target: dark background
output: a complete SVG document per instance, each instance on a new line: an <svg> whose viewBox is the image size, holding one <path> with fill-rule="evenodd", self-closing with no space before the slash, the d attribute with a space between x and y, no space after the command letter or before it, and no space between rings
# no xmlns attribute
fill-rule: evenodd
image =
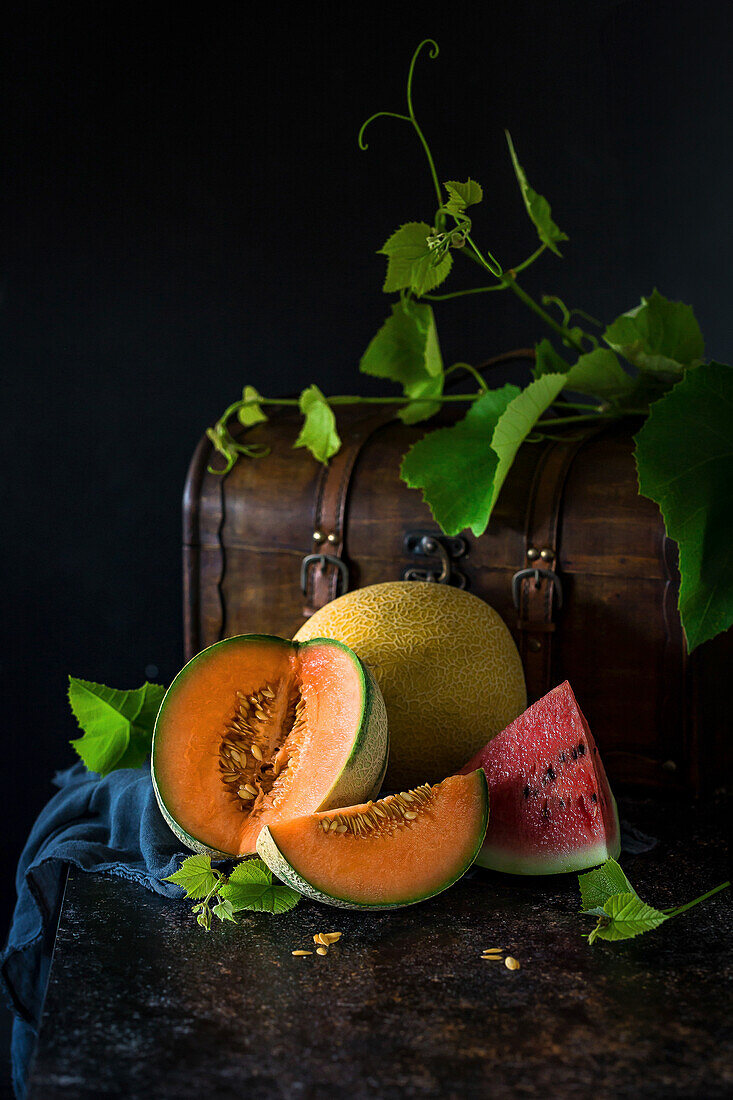
<svg viewBox="0 0 733 1100"><path fill-rule="evenodd" d="M30 824L49 794L52 772L71 763L75 726L65 699L67 673L124 687L171 679L181 664L180 498L188 460L201 433L248 382L275 396L315 382L329 392L381 392L376 381L358 378L357 360L390 308L381 290L384 260L373 253L402 221L432 218L434 199L422 151L407 124L383 119L370 129L368 153L357 149L358 125L376 109L403 110L408 59L421 37L437 38L441 57L418 61L414 101L443 178L478 178L487 195L474 220L475 237L510 266L536 247L507 156L502 129L509 126L532 185L551 200L554 218L570 237L563 261L544 257L525 280L533 292L552 292L608 321L654 288L695 305L712 356L730 361L731 42L728 3L487 0L460 5L319 3L286 8L280 4L18 4L3 31L3 208L2 293L4 430L2 434L3 784L1 926L5 928L13 901L12 872ZM440 304L437 313L445 360L476 361L544 334L519 302L495 295ZM469 285L474 273L467 263L453 285Z"/></svg>

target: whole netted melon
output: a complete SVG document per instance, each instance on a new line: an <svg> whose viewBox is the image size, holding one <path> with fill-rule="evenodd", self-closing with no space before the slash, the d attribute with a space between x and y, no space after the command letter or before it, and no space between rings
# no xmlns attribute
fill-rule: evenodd
<svg viewBox="0 0 733 1100"><path fill-rule="evenodd" d="M340 640L353 649L372 671L384 695L391 738L390 757L386 779L387 788L401 788L425 782L435 782L456 771L492 737L509 725L526 707L526 691L521 661L510 632L496 611L478 597L454 587L432 583L404 581L383 583L349 592L321 608L297 631L296 642L321 637Z"/></svg>

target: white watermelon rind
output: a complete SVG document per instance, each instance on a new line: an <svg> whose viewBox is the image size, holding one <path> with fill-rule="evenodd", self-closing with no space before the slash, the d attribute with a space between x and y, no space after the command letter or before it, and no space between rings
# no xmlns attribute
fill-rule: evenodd
<svg viewBox="0 0 733 1100"><path fill-rule="evenodd" d="M566 853L550 853L543 859L532 859L520 854L485 844L476 859L476 864L488 870L517 875L530 876L540 876L579 872L600 865L610 858L617 859L621 850L619 821L616 801L609 788L616 828L615 833L615 843L610 846L605 842L574 848Z"/></svg>

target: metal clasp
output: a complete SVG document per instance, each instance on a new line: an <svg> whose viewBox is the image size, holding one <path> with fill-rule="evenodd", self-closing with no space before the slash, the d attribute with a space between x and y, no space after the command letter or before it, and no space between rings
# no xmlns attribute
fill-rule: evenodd
<svg viewBox="0 0 733 1100"><path fill-rule="evenodd" d="M463 574L452 569L452 559L463 556L466 552L466 542L461 538L435 535L429 532L413 531L406 534L403 543L403 552L419 556L438 556L440 563L439 570L409 566L403 572L402 579L407 580L425 581L450 585L461 588L466 588L466 579Z"/></svg>
<svg viewBox="0 0 733 1100"><path fill-rule="evenodd" d="M308 586L308 570L312 564L317 563L323 572L327 565L333 565L340 573L340 592L337 587L337 594L343 594L349 590L349 573L347 565L343 560L332 555L312 553L303 557L301 564L300 579L302 593L306 597Z"/></svg>
<svg viewBox="0 0 733 1100"><path fill-rule="evenodd" d="M563 598L561 582L559 577L553 570L534 568L529 567L517 571L512 578L512 596L515 607L518 611L520 607L520 592L522 581L528 577L534 577L534 585L538 587L542 580L548 580L553 584L558 610L562 607Z"/></svg>

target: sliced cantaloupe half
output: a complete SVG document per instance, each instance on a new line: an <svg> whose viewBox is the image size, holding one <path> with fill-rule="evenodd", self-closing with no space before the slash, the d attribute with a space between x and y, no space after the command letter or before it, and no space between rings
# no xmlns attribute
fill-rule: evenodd
<svg viewBox="0 0 733 1100"><path fill-rule="evenodd" d="M258 836L257 851L275 875L301 893L321 902L343 908L362 909L386 909L412 904L426 899L448 888L471 866L481 848L487 827L489 811L487 777L481 768L468 775L451 776L435 786L424 785L409 791L357 805L270 824Z"/></svg>
<svg viewBox="0 0 733 1100"><path fill-rule="evenodd" d="M241 635L215 644L195 656L175 678L161 705L154 731L151 766L154 789L163 815L174 833L191 850L216 856L238 856L254 853L259 830L266 824L370 797L378 792L386 767L388 748L387 716L380 690L361 660L345 645L327 639L298 643L267 635Z"/></svg>

